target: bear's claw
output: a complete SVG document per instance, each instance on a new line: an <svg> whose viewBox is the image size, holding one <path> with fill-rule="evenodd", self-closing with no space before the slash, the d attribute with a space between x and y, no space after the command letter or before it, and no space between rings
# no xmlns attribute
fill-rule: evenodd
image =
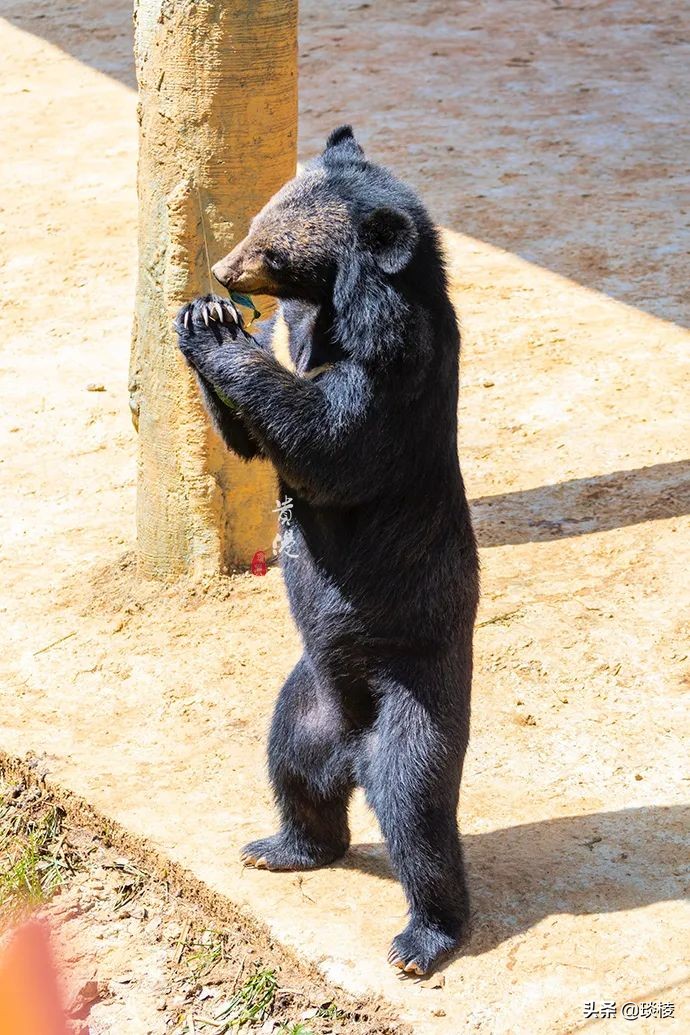
<svg viewBox="0 0 690 1035"><path fill-rule="evenodd" d="M212 323L226 326L232 335L236 333L237 328L244 330L242 318L238 310L230 299L224 299L217 296L206 296L184 306L179 312L177 328L193 334L201 329L201 324L210 329Z"/></svg>
<svg viewBox="0 0 690 1035"><path fill-rule="evenodd" d="M257 857L247 853L242 853L240 857L241 861L245 867L252 867L258 869L267 869L268 867L267 860L262 856Z"/></svg>
<svg viewBox="0 0 690 1035"><path fill-rule="evenodd" d="M411 920L406 929L394 938L388 956L388 962L408 975L423 977L431 971L440 963L457 950L462 940L461 933L454 935L435 925L418 920Z"/></svg>
<svg viewBox="0 0 690 1035"><path fill-rule="evenodd" d="M328 865L344 854L348 845L343 845L337 849L329 846L294 842L280 834L250 843L243 848L240 854L241 861L246 866L274 871L293 871L310 870Z"/></svg>

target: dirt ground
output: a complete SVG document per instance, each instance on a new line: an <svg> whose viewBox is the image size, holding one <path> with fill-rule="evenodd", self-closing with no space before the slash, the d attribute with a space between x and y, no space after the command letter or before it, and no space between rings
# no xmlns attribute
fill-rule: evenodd
<svg viewBox="0 0 690 1035"><path fill-rule="evenodd" d="M58 799L44 786L39 765L33 764L22 775L8 767L6 779L0 778L0 989L5 952L23 923L37 921L47 927L70 1035L102 1035L146 1032L150 1035L184 1035L194 1031L227 1035L241 1018L253 1018L264 1035L408 1035L410 1029L394 1021L383 1002L362 1004L327 985L313 967L305 966L275 945L267 931L215 903L199 902L194 890L174 868L163 866L163 878L149 873L149 859L159 872L162 865L139 844L134 855L122 853L123 833L75 798Z"/></svg>
<svg viewBox="0 0 690 1035"><path fill-rule="evenodd" d="M265 731L275 693L299 653L278 571L163 586L138 581L134 566L134 436L127 407L127 362L134 282L136 128L128 3L0 3L0 90L5 131L0 195L4 293L0 362L5 404L0 420L2 679L0 749L17 757L36 752L52 780L76 793L247 915L268 925L273 936L355 995L382 993L417 1033L552 1033L629 1030L622 1004L675 1003L673 1017L638 1018L631 1029L642 1033L687 1029L689 968L687 698L690 675L688 316L690 197L685 124L690 27L684 7L637 0L601 2L301 3L301 155L308 158L334 124L352 120L365 147L419 187L446 233L453 290L464 331L459 450L481 546L484 597L477 631L473 731L459 811L473 890L474 934L466 952L444 968L442 988L402 980L384 963L389 940L402 926L405 907L373 818L358 798L353 811L353 850L342 864L304 877L242 871L238 846L274 826L264 767ZM591 1001L617 1003L616 1019L588 1015Z"/></svg>

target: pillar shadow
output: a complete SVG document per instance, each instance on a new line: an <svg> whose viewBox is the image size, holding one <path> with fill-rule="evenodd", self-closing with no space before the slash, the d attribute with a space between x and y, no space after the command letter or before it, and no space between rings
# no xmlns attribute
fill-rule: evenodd
<svg viewBox="0 0 690 1035"><path fill-rule="evenodd" d="M476 498L471 501L473 520L480 545L484 547L548 541L599 532L653 520L676 517L690 513L690 459L586 478L576 479L526 490Z"/></svg>
<svg viewBox="0 0 690 1035"><path fill-rule="evenodd" d="M11 0L0 7L0 16L18 28L44 39L83 63L121 82L128 87L136 90L136 81L133 51L133 0L110 0L106 2L91 0L50 0L31 0Z"/></svg>
<svg viewBox="0 0 690 1035"><path fill-rule="evenodd" d="M438 223L500 247L595 290L673 322L687 324L687 256L690 251L690 220L681 216L688 204L687 160L683 149L683 109L678 99L687 92L690 40L673 5L656 4L652 18L645 3L569 4L515 0L508 16L504 0L487 0L482 5L362 3L355 0L302 0L300 7L300 159L314 156L335 124L350 121L373 158L383 159L421 191ZM3 18L133 88L132 0L9 0L1 5Z"/></svg>

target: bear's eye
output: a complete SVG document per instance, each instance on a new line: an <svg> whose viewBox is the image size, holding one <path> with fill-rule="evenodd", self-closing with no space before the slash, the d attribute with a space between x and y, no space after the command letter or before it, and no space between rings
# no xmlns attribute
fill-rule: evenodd
<svg viewBox="0 0 690 1035"><path fill-rule="evenodd" d="M275 270L280 270L285 266L286 262L285 257L277 251L269 248L264 251L264 260L269 267Z"/></svg>

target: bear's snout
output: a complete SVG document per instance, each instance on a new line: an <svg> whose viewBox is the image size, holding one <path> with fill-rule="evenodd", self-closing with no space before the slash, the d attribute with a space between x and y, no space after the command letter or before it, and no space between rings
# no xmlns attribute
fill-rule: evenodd
<svg viewBox="0 0 690 1035"><path fill-rule="evenodd" d="M237 254L238 248L235 249L215 264L212 268L213 275L222 284L227 287L234 287L236 280L240 278L242 273L242 265Z"/></svg>
<svg viewBox="0 0 690 1035"><path fill-rule="evenodd" d="M231 252L212 267L213 274L222 285L231 290L237 290L242 292L271 294L274 287L271 277L260 255L252 255L247 247L246 240L236 246Z"/></svg>

